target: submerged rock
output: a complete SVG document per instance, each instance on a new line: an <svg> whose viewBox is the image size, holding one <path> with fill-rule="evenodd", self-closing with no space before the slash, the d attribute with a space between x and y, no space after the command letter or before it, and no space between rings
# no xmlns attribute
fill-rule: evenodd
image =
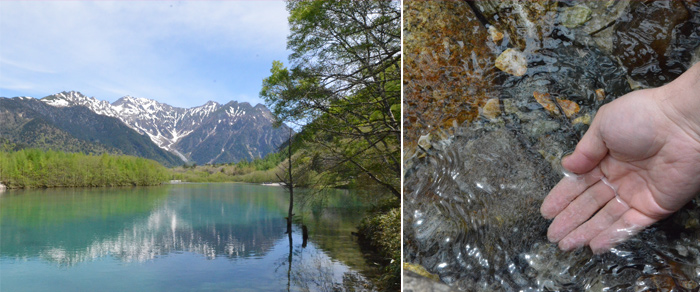
<svg viewBox="0 0 700 292"><path fill-rule="evenodd" d="M501 113L499 99L497 98L493 98L488 100L487 100L484 106L482 107L481 114L485 117L489 119L493 119L497 118L500 114Z"/></svg>
<svg viewBox="0 0 700 292"><path fill-rule="evenodd" d="M468 4L463 1L403 1L404 28L403 53L403 70L403 115L404 153L416 151L418 138L427 134L452 133L454 126L473 120L479 116L479 110L487 100L498 97L498 90L493 81L498 70L493 66L497 52L484 44L494 45L490 39L488 31L476 17Z"/></svg>
<svg viewBox="0 0 700 292"><path fill-rule="evenodd" d="M498 30L495 26L489 26L488 29L489 34L492 41L497 42L501 41L504 37L504 34Z"/></svg>
<svg viewBox="0 0 700 292"><path fill-rule="evenodd" d="M504 32L507 38L507 42L512 43L512 46L522 51L528 51L537 46L537 42L550 34L555 22L557 13L557 2L548 0L521 1L513 0L488 0L486 1L474 1L473 3L484 16L489 23L497 27L499 31Z"/></svg>
<svg viewBox="0 0 700 292"><path fill-rule="evenodd" d="M520 76L524 75L527 71L527 62L524 54L516 49L509 48L499 55L495 62L495 66L499 69L511 75Z"/></svg>
<svg viewBox="0 0 700 292"><path fill-rule="evenodd" d="M625 13L630 3L630 0L597 1L578 0L564 2L567 4L572 6L563 5L561 14L564 14L568 11L573 11L582 16L588 15L588 20L580 27L586 34L594 35L599 33L607 28L612 26L619 17Z"/></svg>
<svg viewBox="0 0 700 292"><path fill-rule="evenodd" d="M565 26L571 28L579 26L591 19L591 9L586 6L582 5L576 5L576 6L565 8L560 15L561 23Z"/></svg>
<svg viewBox="0 0 700 292"><path fill-rule="evenodd" d="M574 102L567 100L559 98L553 99L549 93L542 93L535 91L533 95L537 102L545 109L551 113L557 115L563 114L567 117L571 117L577 113L581 108Z"/></svg>
<svg viewBox="0 0 700 292"><path fill-rule="evenodd" d="M700 44L700 2L694 1L633 1L627 12L618 19L614 27L613 52L628 69L630 77L646 87L657 87L669 82L678 77L689 68L693 52Z"/></svg>
<svg viewBox="0 0 700 292"><path fill-rule="evenodd" d="M445 284L435 280L423 276L404 269L403 272L403 285L404 289L401 291L408 292L452 292L457 290Z"/></svg>

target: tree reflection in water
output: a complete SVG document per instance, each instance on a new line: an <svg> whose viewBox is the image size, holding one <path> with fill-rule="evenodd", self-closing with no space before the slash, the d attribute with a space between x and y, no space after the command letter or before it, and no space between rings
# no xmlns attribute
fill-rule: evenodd
<svg viewBox="0 0 700 292"><path fill-rule="evenodd" d="M288 235L289 248L289 254L279 261L280 267L286 265L287 291L319 291L323 292L328 291L374 291L374 287L372 283L362 275L356 271L348 269L347 266L340 265L321 250L316 248L313 242L307 243L308 248L304 248L302 244L293 245L294 240L293 237L299 237L299 230Z"/></svg>

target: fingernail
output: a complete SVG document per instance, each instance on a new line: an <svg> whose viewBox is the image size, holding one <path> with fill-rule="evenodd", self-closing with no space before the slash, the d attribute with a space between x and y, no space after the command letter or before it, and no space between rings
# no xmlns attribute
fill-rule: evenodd
<svg viewBox="0 0 700 292"><path fill-rule="evenodd" d="M546 219L551 219L555 216L550 215L554 212L548 209L551 209L543 205L540 210L541 215Z"/></svg>
<svg viewBox="0 0 700 292"><path fill-rule="evenodd" d="M567 251L571 250L571 245L570 240L561 240L558 245L561 250L563 251Z"/></svg>
<svg viewBox="0 0 700 292"><path fill-rule="evenodd" d="M570 156L570 155L574 153L574 151L572 150L571 150L564 152L562 155L562 156L561 160L565 159L565 158Z"/></svg>
<svg viewBox="0 0 700 292"><path fill-rule="evenodd" d="M573 151L571 151L564 154L563 155L560 160L561 167L563 171L567 172L574 175L575 178L575 174L565 167L564 165L567 164L566 161L569 160L573 153Z"/></svg>
<svg viewBox="0 0 700 292"><path fill-rule="evenodd" d="M552 243L555 243L561 240L561 236L559 234L553 233L548 232L547 236L548 240Z"/></svg>
<svg viewBox="0 0 700 292"><path fill-rule="evenodd" d="M591 248L592 252L597 255L603 254L604 253L610 250L609 248Z"/></svg>

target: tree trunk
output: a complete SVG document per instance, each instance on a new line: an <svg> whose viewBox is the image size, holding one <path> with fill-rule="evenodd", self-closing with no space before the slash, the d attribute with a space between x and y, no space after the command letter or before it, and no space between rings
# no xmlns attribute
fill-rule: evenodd
<svg viewBox="0 0 700 292"><path fill-rule="evenodd" d="M290 290L291 286L291 275L292 263L293 257L292 259L293 251L293 246L292 233L290 232L288 233L289 247L288 264L287 279L288 277L287 287L287 291L292 291Z"/></svg>
<svg viewBox="0 0 700 292"><path fill-rule="evenodd" d="M294 185L293 187L292 166L292 154L291 150L292 134L292 130L290 127L290 133L288 145L288 168L289 182L288 186L290 197L287 221L287 232L291 235L292 229L293 207L293 201L294 197L293 192Z"/></svg>

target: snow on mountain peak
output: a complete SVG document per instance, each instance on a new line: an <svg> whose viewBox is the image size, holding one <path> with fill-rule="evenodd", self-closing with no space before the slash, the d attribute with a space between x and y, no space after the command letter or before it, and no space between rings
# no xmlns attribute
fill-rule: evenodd
<svg viewBox="0 0 700 292"><path fill-rule="evenodd" d="M227 115L231 118L234 119L245 114L245 111L241 109L237 106L236 108L232 107L227 108L226 111Z"/></svg>
<svg viewBox="0 0 700 292"><path fill-rule="evenodd" d="M99 102L93 97L89 98L81 93L76 91L63 91L63 92L53 95L42 98L41 100L46 103L53 106L58 107L63 107L79 105L83 105L91 108L90 104Z"/></svg>
<svg viewBox="0 0 700 292"><path fill-rule="evenodd" d="M216 115L217 124L224 122L232 127L243 115L252 114L254 120L260 122L254 117L262 112L264 120L271 120L270 112L263 105L257 104L254 109L248 102L239 103L234 101L222 105L215 101L208 101L200 106L189 108L174 107L154 100L127 95L120 98L113 103L98 100L93 97L88 97L79 92L73 91L65 92L66 91L40 99L46 103L54 107L84 106L98 114L117 118L125 124L139 133L146 135L158 146L177 155L186 160L185 156L176 148L179 141L196 131L212 117ZM217 131L215 126L211 131Z"/></svg>

